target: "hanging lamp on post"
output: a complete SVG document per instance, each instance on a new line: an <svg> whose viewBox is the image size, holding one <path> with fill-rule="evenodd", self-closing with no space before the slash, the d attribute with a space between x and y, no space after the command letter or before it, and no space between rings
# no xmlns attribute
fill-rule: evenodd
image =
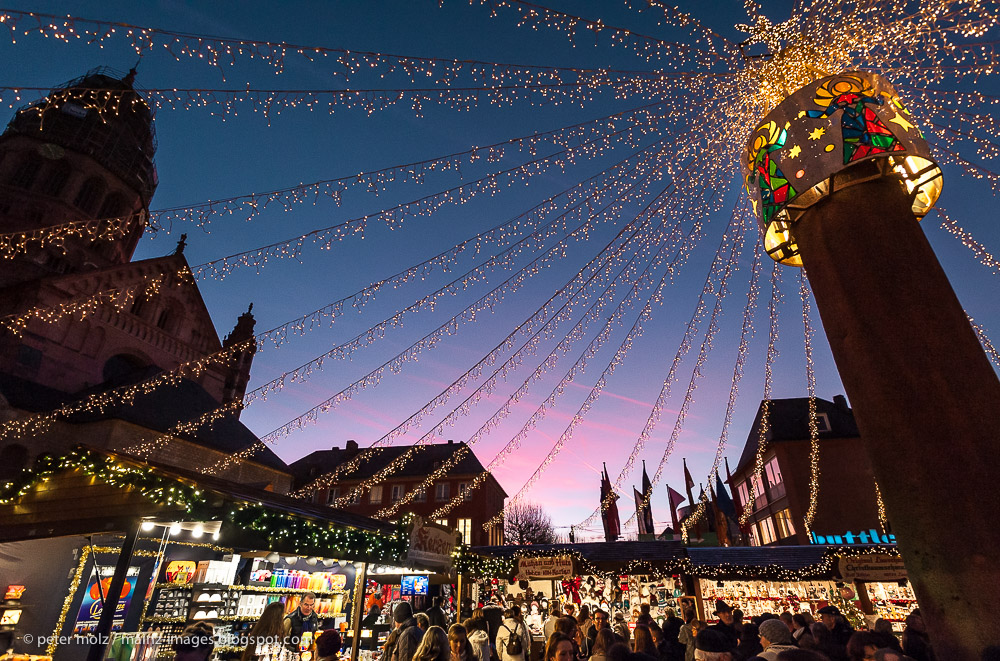
<svg viewBox="0 0 1000 661"><path fill-rule="evenodd" d="M870 73L850 72L816 79L784 98L754 129L743 157L744 181L756 207L766 253L781 263L805 268L844 387L848 395L937 658L974 661L993 640L975 625L978 614L992 610L992 591L1000 588L1000 567L989 559L989 550L1000 546L1000 530L987 519L999 507L994 456L1000 437L1000 383L918 222L934 205L942 188L942 174L912 116L886 79Z"/></svg>

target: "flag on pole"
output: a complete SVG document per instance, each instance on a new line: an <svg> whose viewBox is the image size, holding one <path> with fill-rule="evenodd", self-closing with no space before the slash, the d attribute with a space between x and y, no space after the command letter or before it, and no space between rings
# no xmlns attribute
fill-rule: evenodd
<svg viewBox="0 0 1000 661"><path fill-rule="evenodd" d="M638 527L639 536L651 534L651 530L647 528L647 520L644 513L643 494L633 487L636 512L636 516Z"/></svg>
<svg viewBox="0 0 1000 661"><path fill-rule="evenodd" d="M689 503L693 508L696 504L692 495L692 491L695 485L694 481L690 473L686 464L686 458L682 459L683 463L685 480L685 487Z"/></svg>
<svg viewBox="0 0 1000 661"><path fill-rule="evenodd" d="M617 505L618 495L614 492L609 479L605 463L602 475L601 486L601 496L602 520L605 532L606 541L612 542L617 540L620 535L620 522ZM610 499L610 503L605 507L605 503Z"/></svg>
<svg viewBox="0 0 1000 661"><path fill-rule="evenodd" d="M684 502L684 495L674 490L667 485L668 497L668 501L671 517L672 527L673 533L680 533L677 513L677 509L680 504Z"/></svg>
<svg viewBox="0 0 1000 661"><path fill-rule="evenodd" d="M710 490L710 511L711 519L714 523L718 541L721 546L732 546L728 534L728 522L727 517L720 506L719 497L716 491L709 484Z"/></svg>
<svg viewBox="0 0 1000 661"><path fill-rule="evenodd" d="M727 491L721 477L717 474L716 494L718 505L724 515L734 520L737 518L735 505L730 495Z"/></svg>
<svg viewBox="0 0 1000 661"><path fill-rule="evenodd" d="M641 515L644 520L647 534L655 534L655 525L651 509L652 487L650 480L646 471L645 461L643 461L642 485L643 505L641 512L637 511L637 516Z"/></svg>

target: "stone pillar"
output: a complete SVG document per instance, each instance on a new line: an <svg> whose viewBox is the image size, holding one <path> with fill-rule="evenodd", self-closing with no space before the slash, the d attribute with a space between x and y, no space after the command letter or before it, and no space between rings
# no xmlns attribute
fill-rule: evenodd
<svg viewBox="0 0 1000 661"><path fill-rule="evenodd" d="M911 210L911 203L897 180L878 179L836 191L807 210L794 225L794 234L834 356L881 489L887 511L938 660L978 661L983 647L1000 642L997 628L986 623L995 620L996 595L1000 593L1000 541L998 479L1000 475L1000 384L952 288Z"/></svg>

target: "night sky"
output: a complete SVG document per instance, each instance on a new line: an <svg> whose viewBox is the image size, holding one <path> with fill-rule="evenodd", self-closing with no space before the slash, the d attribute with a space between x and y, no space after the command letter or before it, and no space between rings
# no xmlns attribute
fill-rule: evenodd
<svg viewBox="0 0 1000 661"><path fill-rule="evenodd" d="M286 109L268 119L245 103L227 115L218 107L156 110L158 187L151 209L164 209L357 174L552 130L645 105L656 99L640 95L620 98L604 90L585 103L546 104L524 100L459 109L427 104L418 117L406 100L373 114L346 106ZM15 9L117 21L181 32L363 51L493 62L645 71L674 70L668 59L650 61L589 32L571 42L561 31L519 29L515 12L459 2L366 1L350 2L35 2ZM251 302L260 332L347 296L525 212L551 195L605 171L636 149L620 143L600 157L583 159L461 205L447 205L433 215L407 219L391 230L378 221L324 250L308 243L297 259L271 260L262 269L242 268L222 280L205 277L199 286L221 337ZM599 400L527 499L543 504L558 527L580 522L598 505L600 464L615 478L645 422L693 312L738 193L737 184L718 191L704 237L677 275ZM286 461L354 439L366 447L436 396L535 311L613 238L621 224L601 226L495 307L410 363L273 447ZM217 216L206 229L181 220L141 241L137 259L172 253L181 232L188 233L186 255L192 266L371 214L537 158L509 149L504 160L429 174L423 183L393 182L376 195L360 186L347 189L339 206L326 196L314 197L286 212L270 208L254 218ZM431 331L513 273L501 268L473 287L442 299L435 311L418 311L347 361L327 360L324 369L245 410L241 419L261 436L334 394ZM289 53L280 74L267 63L245 57L220 68L183 55L175 59L160 46L137 62L140 88L318 90L401 87L400 78L361 75L346 85L333 58L308 59ZM704 481L716 451L733 374L756 239L755 229L732 277L718 333L663 479L683 491L681 457L686 457L696 481ZM360 313L351 310L330 327L314 330L276 349L267 346L255 358L251 389L370 328L499 251L488 243L478 257L465 252L445 274L438 269L397 289L381 292ZM5 87L53 87L100 65L126 72L139 59L125 40L112 38L101 47L19 34L14 45L0 29ZM641 302L617 323L610 338L521 446L494 474L510 496L517 492L566 427L636 318ZM934 212L922 223L967 312L993 332L1000 328L995 272L976 262L971 252L941 228ZM755 328L725 453L735 467L761 397L767 336L770 260L765 261ZM785 267L774 397L805 397L806 381L797 270ZM995 255L1000 249L989 186L946 166L941 205ZM487 398L442 435L444 439L465 440L503 403L597 297L592 297ZM576 344L515 408L505 422L474 447L484 465L512 437L570 367L598 327ZM565 2L551 5L650 35L691 42L679 31L657 26L653 11L639 12L616 2ZM678 370L666 411L641 456L652 475L671 433L708 322L706 318ZM681 4L730 40L746 38L732 26L745 21L741 1ZM818 396L829 399L843 391L813 305ZM685 122L696 128L713 99L693 90L684 101ZM670 522L662 481L651 502L657 522ZM622 520L631 515L631 484L639 485L639 471L623 483ZM473 384L427 418L439 421L473 389ZM791 3L766 3L771 18L783 20ZM413 442L431 427L426 424L394 442ZM996 93L996 80L981 79L976 89ZM639 138L636 147L651 146L659 138L653 133ZM538 254L517 256L515 271ZM538 158L559 149L543 144Z"/></svg>

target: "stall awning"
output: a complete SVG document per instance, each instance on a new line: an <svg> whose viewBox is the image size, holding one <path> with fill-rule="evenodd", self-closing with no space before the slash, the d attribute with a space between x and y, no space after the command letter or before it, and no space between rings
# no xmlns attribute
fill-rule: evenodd
<svg viewBox="0 0 1000 661"><path fill-rule="evenodd" d="M568 555L577 559L579 573L588 574L662 574L679 573L687 567L685 548L679 541L620 541L565 544L473 547L468 550L479 557L496 560L485 566L503 570L505 575L513 576L516 570L516 559L523 557L551 557Z"/></svg>
<svg viewBox="0 0 1000 661"><path fill-rule="evenodd" d="M267 549L294 554L317 554L356 560L395 562L407 543L399 526L327 507L314 505L282 495L169 466L139 460L117 453L80 446L64 457L47 459L0 492L0 542L128 530L139 519L154 519L163 521L206 520L223 521L220 544L237 548Z"/></svg>

